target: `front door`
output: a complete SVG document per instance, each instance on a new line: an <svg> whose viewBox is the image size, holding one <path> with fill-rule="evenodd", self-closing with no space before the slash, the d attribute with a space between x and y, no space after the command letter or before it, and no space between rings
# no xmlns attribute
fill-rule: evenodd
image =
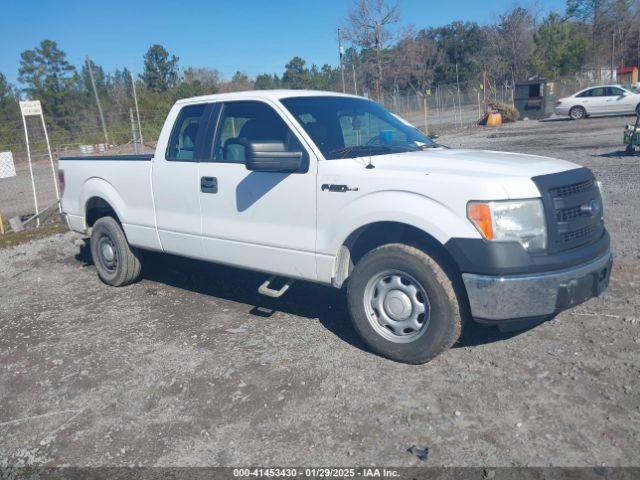
<svg viewBox="0 0 640 480"><path fill-rule="evenodd" d="M633 96L621 88L615 87L607 87L607 97L611 103L610 113L624 114L633 113L636 105L635 104Z"/></svg>
<svg viewBox="0 0 640 480"><path fill-rule="evenodd" d="M300 138L277 111L278 106L259 101L222 102L217 109L217 127L208 161L199 163L201 219L204 254L210 260L279 274L287 277L316 279L315 257L316 225L316 159ZM253 172L245 168L246 145L252 141L281 141L290 149L304 152L303 168L297 173Z"/></svg>
<svg viewBox="0 0 640 480"><path fill-rule="evenodd" d="M578 105L582 105L586 110L588 115L593 115L605 113L607 112L606 106L607 100L605 93L605 87L597 87L589 90L586 90L577 96L578 101Z"/></svg>

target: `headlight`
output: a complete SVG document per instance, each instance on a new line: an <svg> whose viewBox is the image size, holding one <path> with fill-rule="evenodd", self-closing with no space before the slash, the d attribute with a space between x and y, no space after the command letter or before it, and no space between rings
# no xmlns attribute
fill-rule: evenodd
<svg viewBox="0 0 640 480"><path fill-rule="evenodd" d="M540 198L532 200L502 201L480 202L469 202L467 208L467 216L486 240L501 242L517 241L529 252L545 251L547 244L547 232L543 206Z"/></svg>

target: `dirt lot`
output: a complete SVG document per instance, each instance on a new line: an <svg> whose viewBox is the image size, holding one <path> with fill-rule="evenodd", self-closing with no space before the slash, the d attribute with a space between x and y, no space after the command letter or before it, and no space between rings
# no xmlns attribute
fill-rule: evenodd
<svg viewBox="0 0 640 480"><path fill-rule="evenodd" d="M406 450L413 445L429 447L428 465L638 466L640 439L639 351L640 347L640 158L618 156L623 126L631 118L610 118L571 122L524 122L491 130L481 129L440 138L447 145L536 153L568 159L590 167L604 183L608 223L617 257L611 285L606 294L531 330L513 335L471 325L459 345L423 367L397 364L368 353L352 332L341 293L324 287L297 283L281 301L270 301L255 294L262 276L195 262L148 255L143 282L117 290L101 284L68 232L0 251L0 459L61 465L426 465Z"/></svg>

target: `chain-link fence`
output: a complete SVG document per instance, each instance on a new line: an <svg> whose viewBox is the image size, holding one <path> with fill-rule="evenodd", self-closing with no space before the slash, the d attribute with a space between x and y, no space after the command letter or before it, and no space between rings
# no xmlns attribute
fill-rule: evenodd
<svg viewBox="0 0 640 480"><path fill-rule="evenodd" d="M140 110L140 122L144 136L144 146L140 141L137 115L127 106L117 107L112 104L104 108L110 143L105 142L102 128L97 115L80 117L73 121L69 120L66 130L60 131L60 121L49 119L52 154L55 166L60 156L98 154L117 154L150 153L154 151L156 140L170 104L161 104ZM511 85L489 85L486 93L480 85L435 85L423 93L400 92L392 93L386 92L380 102L386 107L422 130L426 128L431 135L446 133L475 126L485 113L485 102L491 100L513 105L513 90ZM36 205L28 162L22 122L19 117L10 122L9 128L16 132L14 144L0 145L0 152L11 152L16 175L0 176L0 214L6 220L14 216L28 217L36 212ZM31 147L33 175L39 212L56 201L54 180L41 126L27 118ZM566 96L593 84L595 80L587 76L583 78L564 79L556 81L555 90L558 97ZM93 109L93 105L82 105L85 112Z"/></svg>
<svg viewBox="0 0 640 480"><path fill-rule="evenodd" d="M399 115L420 129L425 131L425 124L430 134L439 134L470 127L477 124L484 114L485 97L481 88L453 85L438 85L423 93L409 94L393 94L384 96L382 102L386 108ZM499 96L493 95L487 98L494 98L506 103L511 103L511 93L506 91L502 90Z"/></svg>
<svg viewBox="0 0 640 480"><path fill-rule="evenodd" d="M32 159L33 181L27 158L21 154L16 156L13 160L15 174L0 177L0 213L5 221L15 216L28 217L42 211L57 201L54 181L56 181L51 166L47 150L37 150L32 152ZM8 156L9 151L5 150L3 154ZM7 147L0 146L0 152Z"/></svg>
<svg viewBox="0 0 640 480"><path fill-rule="evenodd" d="M17 143L6 145L0 145L0 206L0 215L6 221L13 217L18 216L25 219L43 211L55 204L58 199L56 170L50 158L40 117L27 116L26 123L30 141L28 151L25 139ZM29 149L32 157L29 163ZM21 130L24 131L24 126L20 123Z"/></svg>

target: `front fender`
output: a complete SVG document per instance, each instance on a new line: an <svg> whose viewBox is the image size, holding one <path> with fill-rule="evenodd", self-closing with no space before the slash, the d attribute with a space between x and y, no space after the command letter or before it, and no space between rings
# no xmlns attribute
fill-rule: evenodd
<svg viewBox="0 0 640 480"><path fill-rule="evenodd" d="M414 192L397 190L365 194L347 205L338 212L332 212L324 216L324 225L319 225L318 240L318 253L332 256L336 256L349 235L360 228L373 223L386 221L406 224L419 229L430 235L444 245L451 237L481 238L479 233L466 218L466 213L458 212L431 198Z"/></svg>

